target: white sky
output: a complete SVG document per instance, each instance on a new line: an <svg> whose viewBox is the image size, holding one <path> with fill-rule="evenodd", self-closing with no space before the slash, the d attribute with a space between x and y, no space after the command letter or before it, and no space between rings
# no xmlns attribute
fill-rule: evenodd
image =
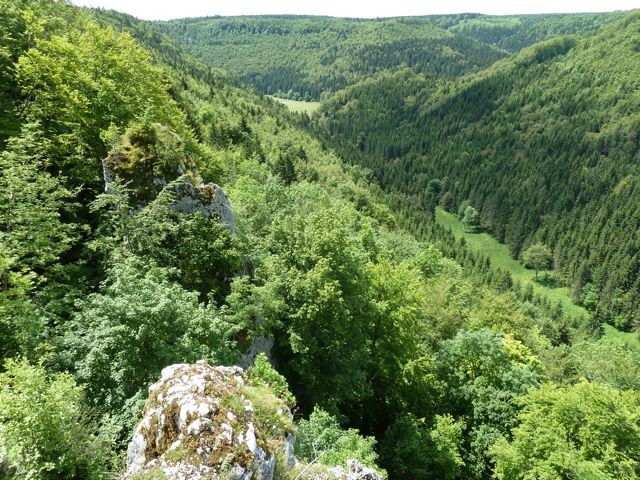
<svg viewBox="0 0 640 480"><path fill-rule="evenodd" d="M324 15L344 17L379 17L458 13L514 14L535 13L602 12L640 8L640 0L474 0L71 0L76 5L108 8L131 14L139 18L150 20L163 20L177 18L222 15L298 14L313 15Z"/></svg>

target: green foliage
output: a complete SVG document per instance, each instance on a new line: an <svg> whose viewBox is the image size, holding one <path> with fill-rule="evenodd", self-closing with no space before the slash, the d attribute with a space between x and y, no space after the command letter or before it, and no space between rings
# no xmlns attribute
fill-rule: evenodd
<svg viewBox="0 0 640 480"><path fill-rule="evenodd" d="M374 449L375 439L371 437L362 437L356 429L342 429L336 418L320 408L315 408L307 420L301 420L298 426L298 439L296 445L296 454L302 461L311 462L319 458L321 463L334 466L344 466L349 459L355 459L365 465L376 468L377 455Z"/></svg>
<svg viewBox="0 0 640 480"><path fill-rule="evenodd" d="M289 406L295 405L296 401L294 396L290 393L286 378L278 373L271 365L265 354L261 353L254 359L254 364L249 370L248 375L252 382L261 383L269 388Z"/></svg>
<svg viewBox="0 0 640 480"><path fill-rule="evenodd" d="M513 441L502 439L492 448L490 453L495 462L495 476L500 479L559 478L568 477L602 479L633 479L640 474L640 458L637 446L640 441L640 430L637 421L640 406L638 394L634 392L622 392L607 386L584 382L573 386L560 388L552 385L544 385L540 390L533 390L521 400L522 410L519 416L520 423L513 431Z"/></svg>
<svg viewBox="0 0 640 480"><path fill-rule="evenodd" d="M67 202L73 194L63 186L63 180L47 172L46 147L48 143L43 137L37 125L24 125L20 136L9 139L6 151L0 152L0 358L11 355L22 354L34 358L38 343L43 341L47 335L45 323L31 297L34 289L47 284L48 275L77 238L77 226L62 220L73 206Z"/></svg>
<svg viewBox="0 0 640 480"><path fill-rule="evenodd" d="M615 339L606 337L594 342L585 341L572 346L570 358L575 366L576 376L585 378L588 380L609 385L620 390L633 389L640 392L640 350L636 347L627 345Z"/></svg>
<svg viewBox="0 0 640 480"><path fill-rule="evenodd" d="M523 252L522 255L523 262L526 267L535 269L536 277L537 278L538 271L548 269L551 265L553 257L552 253L546 245L539 243L532 245Z"/></svg>
<svg viewBox="0 0 640 480"><path fill-rule="evenodd" d="M78 311L69 325L65 341L67 361L76 368L79 381L84 385L89 401L103 411L120 415L120 425L130 429L140 412L129 408L138 408L137 400L146 396L146 387L157 379L161 369L167 365L204 359L216 364L234 362L236 355L231 338L233 328L218 317L214 308L198 304L197 294L185 290L171 280L171 271L142 262L135 258L125 258L113 266L99 293L92 294L78 305Z"/></svg>
<svg viewBox="0 0 640 480"><path fill-rule="evenodd" d="M311 399L332 409L340 399L356 398L362 394L365 374L368 320L366 315L367 293L369 282L365 268L366 256L359 241L353 239L347 226L350 221L346 212L333 209L326 209L311 213L306 219L284 218L274 226L270 241L278 254L270 268L283 290L286 304L286 331L293 356L286 367L300 376L305 393L298 398L304 403Z"/></svg>
<svg viewBox="0 0 640 480"><path fill-rule="evenodd" d="M74 239L74 225L64 223L61 217L69 207L66 203L73 193L63 186L63 179L47 172L47 158L46 154L49 143L40 130L38 124L29 124L24 126L20 136L10 139L6 149L0 155L0 241L6 249L9 256L15 259L16 263L20 264L25 272L48 266L59 260L61 254L67 250Z"/></svg>
<svg viewBox="0 0 640 480"><path fill-rule="evenodd" d="M96 434L82 406L82 391L76 384L72 376L67 374L57 374L49 376L42 366L33 366L23 360L5 362L4 372L0 374L0 456L8 461L11 478L19 479L107 479L114 455L109 449L108 438Z"/></svg>
<svg viewBox="0 0 640 480"><path fill-rule="evenodd" d="M492 474L491 445L518 445L519 399L545 378L567 385L581 377L634 390L637 355L620 344L583 342L566 304L552 304L526 283L534 273L473 249L487 237L462 230L451 214L450 230L435 224L433 214L439 201L451 210L476 207L476 222L509 242L515 255L535 240L553 246L559 278L577 279L573 295L595 311L590 322L598 326L604 317L628 329L634 321L634 276L634 243L621 240L616 254L624 268L610 268L600 234L574 250L572 232L604 226L610 235L609 214L632 235L635 175L627 160L633 156L637 122L633 112L633 70L620 69L610 50L632 61L636 49L624 36L554 39L480 73L455 80L448 77L474 71L515 50L558 33L590 32L617 16L492 17L472 15L362 21L327 19L206 19L162 24L178 36L195 31L194 42L214 36L221 41L210 47L245 71L265 74L248 80L263 89L286 83L289 97L323 97L327 102L315 124L304 116L294 118L271 100L241 88L220 72L190 57L150 24L116 12L79 10L65 3L36 0L0 1L0 126L9 120L12 137L0 158L0 356L46 356L52 369L70 371L83 386L88 406L114 431L121 449L141 410L147 387L167 364L205 359L212 363L235 363L257 335L275 339L272 353L278 372L260 355L243 390L220 401L240 415L243 395L253 403L255 424L267 433L258 440L281 456L281 433L297 431L285 408L299 399L301 422L299 427L301 460L343 465L351 457L375 467L377 437L381 461L395 478L487 478ZM0 410L0 457L16 451L14 438L43 438L35 442L20 441L20 448L43 445L54 458L47 466L84 464L85 471L50 473L51 478L94 478L107 473L103 436L96 435L81 408L82 394L69 375L51 375L22 361L7 363L10 373L36 379L19 397L12 386L0 388L0 396L11 408ZM233 206L237 226L233 233L212 219L176 211L176 194L201 180L222 184ZM615 474L623 478L633 456L621 443L601 449ZM604 197L609 187L616 198L586 223L569 211ZM103 195L102 158L120 171ZM11 429L37 419L39 427L2 437L12 407ZM637 28L633 14L606 32ZM371 171L343 163L333 149L369 167ZM268 67L245 53L256 49L268 53ZM328 98L331 91L375 74L373 78ZM294 123L327 133L321 141ZM71 455L53 455L72 438ZM306 70L285 70L292 57ZM591 120L592 112L616 110ZM293 40L300 48L281 48ZM579 107L566 100L580 96Z"/></svg>
<svg viewBox="0 0 640 480"><path fill-rule="evenodd" d="M405 18L378 20L329 19L318 17L219 18L191 19L156 23L157 27L181 45L211 65L221 66L244 82L254 86L264 93L292 100L317 100L377 72L409 66L418 72L428 72L443 76L457 75L486 66L503 57L505 53L464 35L458 35L438 26L435 18Z"/></svg>
<svg viewBox="0 0 640 480"><path fill-rule="evenodd" d="M198 211L187 214L176 211L173 206L176 191L186 179L181 178L166 186L154 200L140 210L131 210L131 190L117 181L110 183L110 193L100 195L92 205L93 210L100 213L102 217L99 234L92 244L93 248L106 257L113 258L114 252L125 252L147 260L160 266L177 269L176 277L181 285L187 289L198 291L203 299L210 295L217 301L221 301L229 291L229 279L241 266L239 247L226 226L204 216Z"/></svg>
<svg viewBox="0 0 640 480"><path fill-rule="evenodd" d="M463 426L461 422L457 422L449 415L435 416L435 424L429 429L424 420L419 420L410 416L400 417L386 430L383 442L383 448L385 464L392 478L409 478L424 479L428 478L451 479L459 478L461 468L464 464L460 455Z"/></svg>
<svg viewBox="0 0 640 480"><path fill-rule="evenodd" d="M446 405L447 411L457 417L462 417L466 419L464 454L465 468L465 478L482 478L489 467L487 449L498 439L509 434L510 429L514 426L517 407L514 400L527 392L529 388L537 386L537 374L529 365L524 364L507 349L502 336L486 330L459 332L455 338L445 341L435 358L433 368L442 384L442 406Z"/></svg>
<svg viewBox="0 0 640 480"><path fill-rule="evenodd" d="M464 213L461 220L463 224L468 229L472 230L479 226L479 216L477 210L473 207L469 205L465 208Z"/></svg>
<svg viewBox="0 0 640 480"><path fill-rule="evenodd" d="M12 14L26 19L21 34L28 38L29 48L21 52L15 64L15 76L18 92L26 100L21 116L28 122L39 122L49 143L47 153L53 166L65 173L68 181L75 185L90 181L94 186L101 172L99 162L107 153L100 134L114 124L122 129L137 116L147 115L159 122L170 125L182 132L187 132L183 115L167 92L167 83L161 70L150 63L149 53L143 49L127 34L118 34L112 29L99 27L88 14L61 3L47 4L40 17L34 16L29 2L23 2ZM47 13L53 18L48 22Z"/></svg>
<svg viewBox="0 0 640 480"><path fill-rule="evenodd" d="M314 17L267 16L257 17L183 19L156 23L159 29L210 65L220 66L244 82L265 93L292 100L326 99L330 94L382 71L393 71L407 66L417 73L433 74L439 77L452 77L487 67L510 52L515 52L538 41L556 36L590 31L619 17L621 15L576 15L500 17L489 17L475 14L365 20Z"/></svg>

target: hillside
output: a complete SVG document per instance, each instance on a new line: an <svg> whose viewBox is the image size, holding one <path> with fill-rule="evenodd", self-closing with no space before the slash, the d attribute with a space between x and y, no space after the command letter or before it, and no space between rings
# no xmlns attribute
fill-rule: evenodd
<svg viewBox="0 0 640 480"><path fill-rule="evenodd" d="M587 292L598 292L589 302L598 319L629 330L637 319L640 297L640 264L638 230L640 124L637 109L640 98L640 51L637 40L640 29L640 14L636 12L592 35L561 37L534 45L480 73L452 81L438 81L407 70L364 82L336 95L323 107L318 123L332 140L345 146L344 155L373 170L384 187L417 196L426 207L428 183L435 178L442 182L442 195L453 209L467 198L480 212L481 225L506 244L517 258L528 245L540 240L554 248L556 272L570 284L575 300L584 302Z"/></svg>
<svg viewBox="0 0 640 480"><path fill-rule="evenodd" d="M0 153L0 476L14 480L136 479L155 480L249 478L253 480L523 479L541 475L630 480L640 475L640 352L622 343L600 338L596 330L522 288L446 231L404 195L383 191L366 169L346 163L328 144L301 127L306 117L290 114L283 105L234 83L224 72L195 60L150 24L119 13L80 9L66 3L45 0L0 0L5 111L11 129Z"/></svg>
<svg viewBox="0 0 640 480"><path fill-rule="evenodd" d="M253 86L265 94L276 94L298 100L317 100L377 73L407 67L418 73L425 73L441 77L451 77L483 69L512 52L538 41L560 34L588 31L615 18L616 14L600 15L506 17L491 17L469 14L462 15L365 20L318 17L243 17L187 19L156 23L157 27L206 63L223 68L244 83Z"/></svg>

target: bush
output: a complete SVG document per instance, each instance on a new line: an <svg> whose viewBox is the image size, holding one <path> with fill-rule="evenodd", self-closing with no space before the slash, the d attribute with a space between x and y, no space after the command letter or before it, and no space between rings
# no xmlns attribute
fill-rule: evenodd
<svg viewBox="0 0 640 480"><path fill-rule="evenodd" d="M56 374L49 377L43 367L31 365L24 360L8 361L5 365L6 371L0 375L0 456L7 457L13 479L98 479L107 478L109 462L114 458L107 445L106 438L95 433L88 422L82 406L83 391L69 374Z"/></svg>
<svg viewBox="0 0 640 480"><path fill-rule="evenodd" d="M236 362L237 356L232 339L233 328L218 317L216 310L198 303L198 294L186 290L172 282L172 270L147 265L134 256L123 260L111 269L99 292L91 295L79 304L80 310L69 323L69 332L65 338L67 361L77 369L77 377L85 386L88 398L105 412L109 412L125 430L133 428L138 419L141 403L145 397L148 385L156 381L163 367L174 363L193 362L202 359L219 364Z"/></svg>
<svg viewBox="0 0 640 480"><path fill-rule="evenodd" d="M269 388L290 407L295 406L296 400L290 391L285 377L280 374L272 367L264 353L260 353L255 359L253 367L249 370L248 375L252 382L257 383L262 383Z"/></svg>
<svg viewBox="0 0 640 480"><path fill-rule="evenodd" d="M320 456L320 462L327 465L346 465L347 460L355 459L365 465L376 468L377 455L374 449L375 441L374 437L362 437L356 429L345 430L341 428L336 418L323 410L316 407L308 419L300 421L298 428L298 441L296 445L296 454L301 460L311 462Z"/></svg>

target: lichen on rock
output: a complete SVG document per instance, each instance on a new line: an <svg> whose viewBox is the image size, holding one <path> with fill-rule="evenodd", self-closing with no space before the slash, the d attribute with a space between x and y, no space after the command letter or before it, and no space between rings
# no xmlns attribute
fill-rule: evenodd
<svg viewBox="0 0 640 480"><path fill-rule="evenodd" d="M127 453L127 471L123 478L127 479L146 471L160 470L170 479L215 479L224 478L240 480L273 480L277 450L284 452L287 437L293 432L291 414L272 393L261 391L258 396L240 367L212 367L202 360L194 364L178 364L167 367L162 371L161 379L149 388L149 397L145 405L143 418L136 429ZM259 414L267 408L273 413L273 405L279 405L275 413L282 417L273 421L271 417ZM266 428L265 417L274 425ZM252 401L247 397L246 392L251 392Z"/></svg>

